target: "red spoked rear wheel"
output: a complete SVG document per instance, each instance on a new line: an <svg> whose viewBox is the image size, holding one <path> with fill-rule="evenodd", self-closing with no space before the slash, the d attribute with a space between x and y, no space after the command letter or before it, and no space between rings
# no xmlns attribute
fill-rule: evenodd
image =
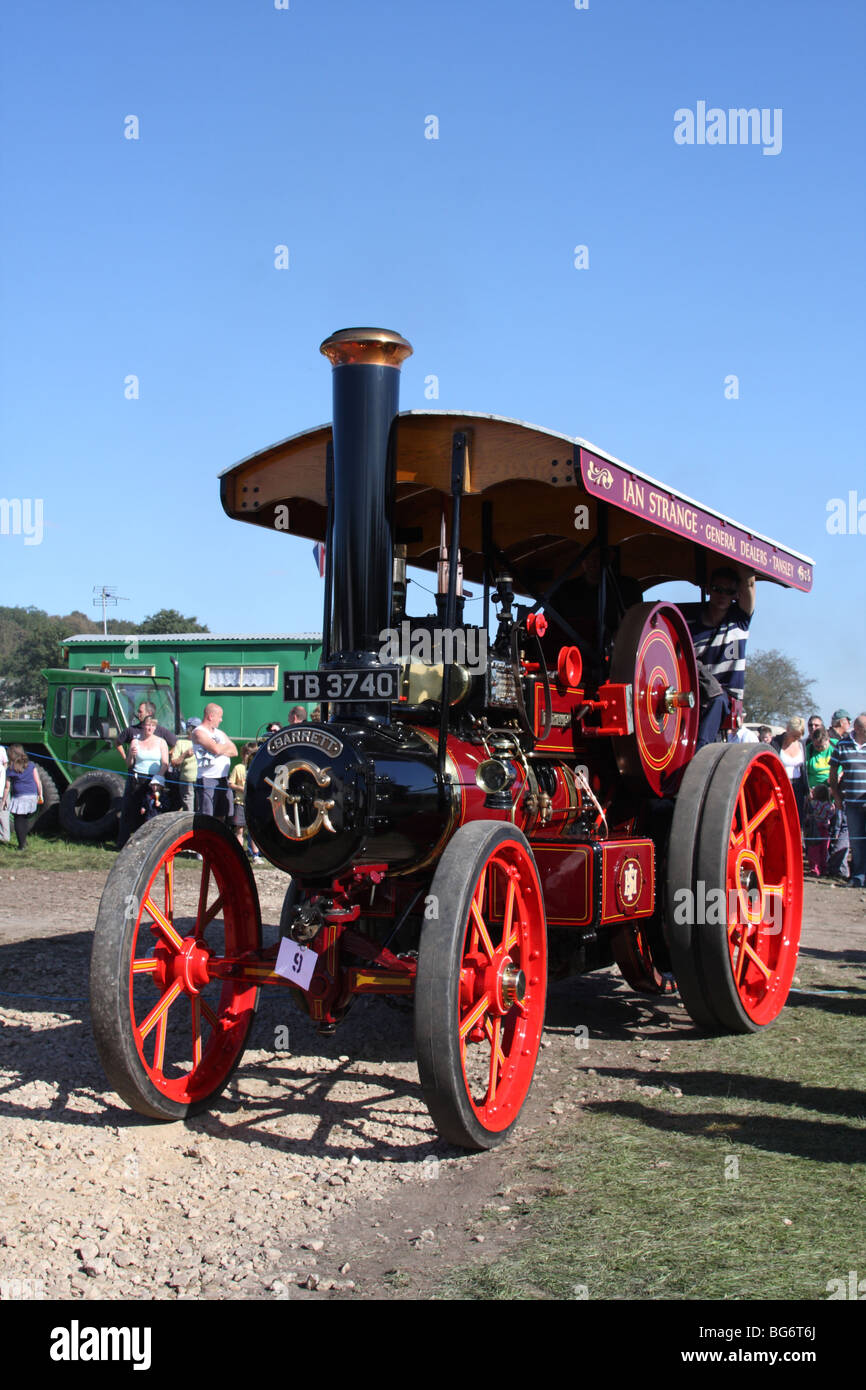
<svg viewBox="0 0 866 1390"><path fill-rule="evenodd" d="M256 985L227 978L231 962L261 949L261 923L257 895L250 867L237 842L220 823L209 817L181 813L155 818L129 841L108 878L97 918L91 964L91 1008L96 1044L109 1081L133 1109L158 1119L174 1120L203 1109L224 1088L243 1052L259 996ZM179 855L199 854L200 861Z"/></svg>
<svg viewBox="0 0 866 1390"><path fill-rule="evenodd" d="M610 680L632 685L633 732L614 739L614 751L621 773L635 778L643 776L657 795L670 796L676 791L695 748L699 721L697 667L690 631L679 609L670 603L638 603L628 610L616 634L610 668Z"/></svg>
<svg viewBox="0 0 866 1390"><path fill-rule="evenodd" d="M425 1099L442 1137L470 1149L487 1149L502 1141L512 1129L530 1089L542 1035L546 994L546 927L542 893L530 847L521 832L508 824L473 823L459 830L442 856L428 895L437 915L424 921L419 951L415 997L416 1037L419 1071Z"/></svg>

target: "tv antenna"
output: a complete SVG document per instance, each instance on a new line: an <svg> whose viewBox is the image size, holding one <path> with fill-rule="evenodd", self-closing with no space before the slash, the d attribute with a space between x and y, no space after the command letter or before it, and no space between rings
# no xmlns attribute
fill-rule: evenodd
<svg viewBox="0 0 866 1390"><path fill-rule="evenodd" d="M107 606L116 606L119 601L129 601L123 596L117 596L114 586L104 585L93 587L93 606L102 607L103 635L107 635L107 623L106 610Z"/></svg>

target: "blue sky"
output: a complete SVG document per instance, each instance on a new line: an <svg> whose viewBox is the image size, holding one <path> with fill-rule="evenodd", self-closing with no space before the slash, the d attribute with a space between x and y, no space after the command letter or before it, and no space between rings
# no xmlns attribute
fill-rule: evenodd
<svg viewBox="0 0 866 1390"><path fill-rule="evenodd" d="M819 710L866 706L866 663L859 600L866 534L828 534L828 503L855 491L866 525L863 84L866 8L859 0L729 0L723 7L690 0L593 0L581 11L570 1L292 0L288 11L267 0L96 0L74 5L5 0L0 21L0 494L44 501L43 543L0 534L2 603L91 611L93 585L110 583L129 600L114 612L135 621L161 607L177 607L219 631L293 631L319 627L322 593L308 543L229 522L219 506L217 474L247 454L330 417L330 371L317 346L335 328L369 322L400 330L416 349L403 371L401 406L494 411L576 435L816 560L815 587L808 597L761 583L750 645L781 648L815 678ZM674 112L706 106L782 110L781 146L676 144ZM274 246L289 246L289 270L274 269ZM438 375L440 399L425 402L424 380ZM139 140L123 138L126 116L139 117ZM588 246L589 268L574 269L574 246ZM139 377L139 399L123 396L128 375ZM427 116L438 117L439 139L425 139ZM725 379L738 377L739 398L725 399Z"/></svg>

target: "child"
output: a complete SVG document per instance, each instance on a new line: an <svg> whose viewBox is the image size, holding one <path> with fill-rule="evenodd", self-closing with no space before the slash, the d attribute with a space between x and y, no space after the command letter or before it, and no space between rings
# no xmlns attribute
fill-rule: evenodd
<svg viewBox="0 0 866 1390"><path fill-rule="evenodd" d="M829 788L826 782L813 786L807 808L806 839L810 876L820 877L827 872L829 845L835 809L830 798Z"/></svg>
<svg viewBox="0 0 866 1390"><path fill-rule="evenodd" d="M245 824L244 792L248 766L257 751L258 746L254 741L243 745L241 752L242 761L235 766L229 777L229 785L234 795L234 808L232 823L239 843L243 848ZM259 864L263 861L247 832L247 845L254 864Z"/></svg>

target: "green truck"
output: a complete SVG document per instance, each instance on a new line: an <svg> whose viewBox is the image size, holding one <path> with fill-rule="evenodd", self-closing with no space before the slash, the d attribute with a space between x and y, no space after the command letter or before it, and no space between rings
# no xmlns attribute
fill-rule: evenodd
<svg viewBox="0 0 866 1390"><path fill-rule="evenodd" d="M45 801L34 827L49 830L59 821L68 838L95 842L111 837L116 831L126 763L116 750L117 735L135 719L135 712L142 699L154 702L158 723L177 732L183 719L200 714L209 701L224 707L223 729L239 746L260 736L270 721L285 722L289 714L280 679L283 669L318 669L322 641L318 633L260 635L256 634L72 635L62 645L69 668L43 670L48 687L42 720L0 720L0 744L21 743L41 770Z"/></svg>
<svg viewBox="0 0 866 1390"><path fill-rule="evenodd" d="M223 728L237 744L254 739L272 720L282 724L288 718L282 676L284 670L318 670L322 647L319 632L262 634L212 633L113 635L92 634L69 636L63 643L63 659L75 670L98 671L105 666L141 675L162 676L173 682L175 661L179 662L178 707L182 718L200 717L207 702L216 702L225 708Z"/></svg>
<svg viewBox="0 0 866 1390"><path fill-rule="evenodd" d="M121 667L96 672L50 669L41 671L48 685L43 720L0 720L0 744L21 744L40 771L44 802L33 828L51 829L58 819L64 832L74 840L101 841L115 834L124 782L125 760L115 749L119 733L135 719L136 708L143 699L154 703L159 724L175 730L177 703L175 682L165 677L125 673Z"/></svg>

